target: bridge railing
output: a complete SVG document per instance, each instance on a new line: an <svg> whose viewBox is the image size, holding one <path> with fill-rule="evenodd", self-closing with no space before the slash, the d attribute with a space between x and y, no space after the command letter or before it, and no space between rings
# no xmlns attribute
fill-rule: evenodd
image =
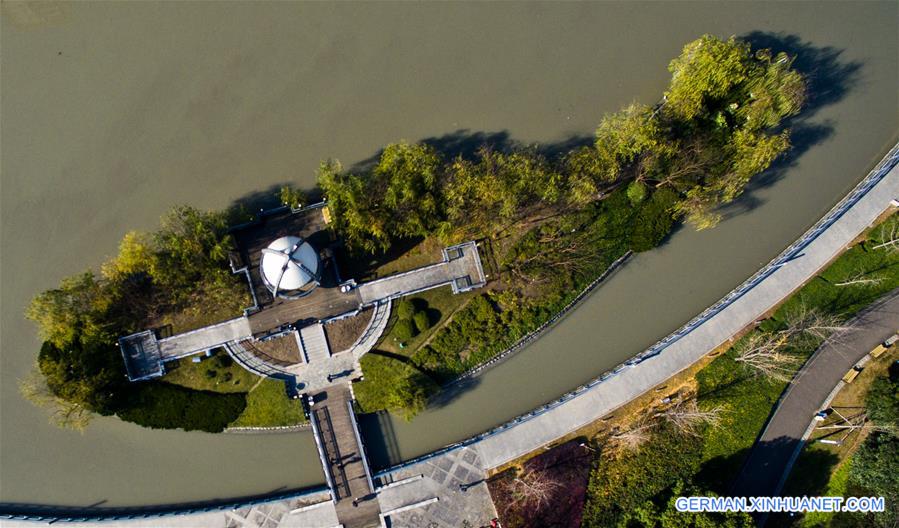
<svg viewBox="0 0 899 528"><path fill-rule="evenodd" d="M268 495L228 500L157 506L80 508L76 507L17 503L0 503L0 519L52 523L125 521L147 519L176 515L186 515L235 510L281 501L306 498L330 492L327 488L319 486L315 488L270 494Z"/></svg>

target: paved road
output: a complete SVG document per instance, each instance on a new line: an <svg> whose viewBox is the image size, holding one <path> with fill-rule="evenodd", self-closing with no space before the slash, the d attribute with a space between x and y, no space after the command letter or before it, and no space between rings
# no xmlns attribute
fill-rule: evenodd
<svg viewBox="0 0 899 528"><path fill-rule="evenodd" d="M761 436L754 446L732 489L732 494L736 496L772 496L778 494L784 477L794 453L802 447L802 438L814 415L823 405L826 398L845 373L872 349L899 329L899 290L895 290L873 305L856 319L858 327L837 344L826 344L819 348L794 379L782 397Z"/></svg>

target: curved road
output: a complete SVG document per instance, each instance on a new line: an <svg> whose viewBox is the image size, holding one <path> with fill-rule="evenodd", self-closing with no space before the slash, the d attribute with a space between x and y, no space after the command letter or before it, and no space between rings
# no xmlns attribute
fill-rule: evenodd
<svg viewBox="0 0 899 528"><path fill-rule="evenodd" d="M873 348L896 332L899 327L899 288L886 296L867 309L855 319L857 327L837 343L826 343L818 349L788 386L732 487L732 495L750 497L778 495L797 455L804 445L804 437L814 414L824 406L829 395L844 375Z"/></svg>

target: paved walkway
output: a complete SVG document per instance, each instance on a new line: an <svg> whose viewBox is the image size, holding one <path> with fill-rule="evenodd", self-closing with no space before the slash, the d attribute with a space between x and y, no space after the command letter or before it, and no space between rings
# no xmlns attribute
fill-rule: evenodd
<svg viewBox="0 0 899 528"><path fill-rule="evenodd" d="M470 527L475 528L489 526L490 522L497 514L485 482L486 474L476 449L464 448L449 452L419 463L390 475L384 485L379 491L379 500L382 510L389 518L391 527L402 528ZM416 508L405 509L412 505L423 505Z"/></svg>
<svg viewBox="0 0 899 528"><path fill-rule="evenodd" d="M804 247L803 251L787 263L776 269L729 305L689 331L655 355L641 361L620 367L615 374L582 390L576 395L544 411L539 409L530 417L508 424L504 429L477 441L477 447L486 468L494 468L524 455L606 415L622 405L657 386L673 375L685 369L729 339L782 301L841 252L882 214L891 208L891 201L899 196L899 164L843 214Z"/></svg>
<svg viewBox="0 0 899 528"><path fill-rule="evenodd" d="M677 339L667 339L662 347L653 350L654 354L626 363L610 375L579 389L574 393L469 442L425 459L408 463L384 472L386 479L431 466L430 480L439 482L437 468L449 475L440 465L441 460L463 458L465 471L475 476L528 453L598 419L676 374L725 342L783 300L842 251L883 213L891 208L891 202L899 196L899 167L893 166L889 173L870 188L844 212L804 244L801 252L759 279L754 277L753 285L712 315L704 313L700 321L695 321L676 333ZM447 477L442 477L442 487L434 487L437 501L408 505L416 509L424 507L429 514L433 504L454 499L453 482L447 487ZM456 527L439 517L426 525ZM268 523L263 515L256 521L257 525L279 526L281 521ZM184 518L166 518L174 526L185 526ZM418 521L407 520L409 526L422 526L425 518L420 516ZM400 520L402 506L388 510ZM452 468L452 473L460 483L464 476ZM230 512L219 512L216 517L223 520ZM385 505L389 506L390 495L384 494ZM466 456L473 456L471 462L464 461ZM239 526L228 521L226 526ZM165 526L164 521L153 526Z"/></svg>
<svg viewBox="0 0 899 528"><path fill-rule="evenodd" d="M241 340L250 337L251 333L247 317L240 317L231 320L158 340L158 344L163 361L192 354L219 347L227 343Z"/></svg>
<svg viewBox="0 0 899 528"><path fill-rule="evenodd" d="M454 293L458 291L466 291L484 284L486 280L481 264L477 245L473 242L447 248L443 251L444 261L362 284L356 288L364 306L387 299L392 299L444 285L452 285Z"/></svg>
<svg viewBox="0 0 899 528"><path fill-rule="evenodd" d="M794 455L802 448L804 435L815 413L822 409L828 396L844 375L875 346L895 333L899 327L899 289L885 297L856 318L857 328L842 338L838 344L827 343L819 349L796 376L784 394L761 436L755 444L732 489L732 494L736 496L774 496L778 494L788 472Z"/></svg>

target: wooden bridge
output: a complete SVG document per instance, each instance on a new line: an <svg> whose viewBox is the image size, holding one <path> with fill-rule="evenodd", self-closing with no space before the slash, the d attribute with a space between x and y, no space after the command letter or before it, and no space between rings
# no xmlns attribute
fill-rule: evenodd
<svg viewBox="0 0 899 528"><path fill-rule="evenodd" d="M308 397L310 420L328 485L331 491L338 519L345 528L366 528L380 525L380 508L355 416L349 384L345 383L331 386L324 390Z"/></svg>

